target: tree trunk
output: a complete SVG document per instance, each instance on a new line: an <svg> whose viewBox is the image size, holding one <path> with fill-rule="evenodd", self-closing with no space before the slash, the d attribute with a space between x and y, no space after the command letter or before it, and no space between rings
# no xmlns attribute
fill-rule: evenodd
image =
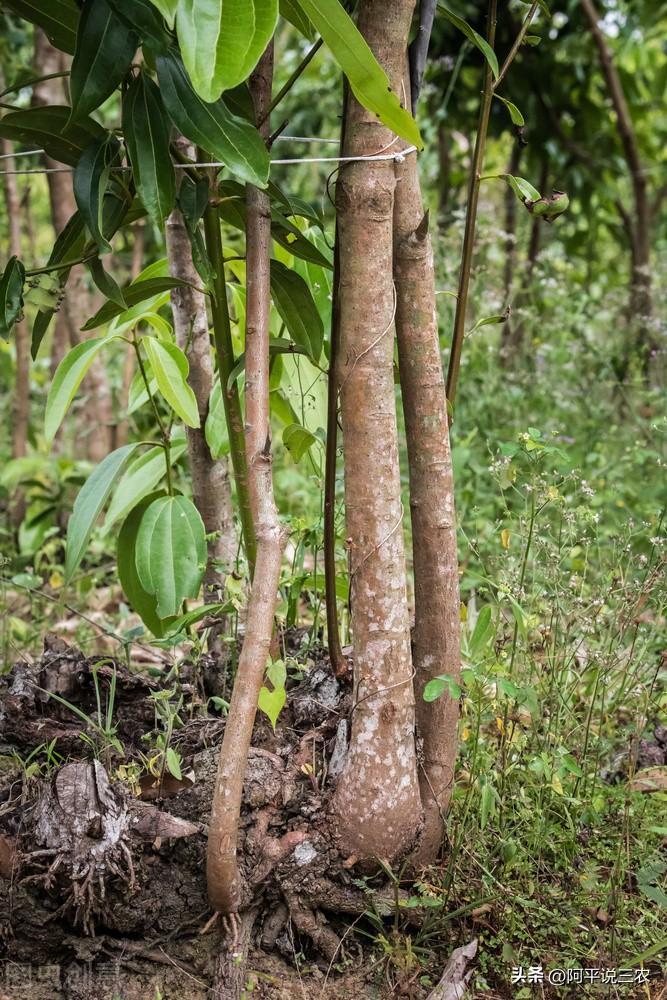
<svg viewBox="0 0 667 1000"><path fill-rule="evenodd" d="M647 193L646 172L640 155L634 127L619 75L605 36L600 26L600 18L592 0L581 0L597 50L609 97L616 114L616 126L630 176L633 192L635 217L630 228L631 244L632 274L630 293L630 311L637 330L636 340L646 372L651 367L650 360L659 348L650 329L652 306L650 256L650 208Z"/></svg>
<svg viewBox="0 0 667 1000"><path fill-rule="evenodd" d="M194 502L201 515L209 538L205 588L207 598L218 601L224 588L225 577L234 561L237 546L234 527L229 471L227 461L212 459L205 435L205 428L214 376L205 296L190 286L202 283L193 263L190 242L180 210L175 208L166 222L166 243L170 274L188 282L188 286L171 290L171 302L177 343L186 354L190 367L188 381L196 397L201 427L186 429ZM183 150L190 157L195 151L186 141Z"/></svg>
<svg viewBox="0 0 667 1000"><path fill-rule="evenodd" d="M237 841L243 784L260 690L269 658L284 539L273 494L269 400L270 358L270 301L271 208L269 194L248 184L246 202L246 271L247 277L245 359L245 437L248 460L248 483L257 544L256 562L247 614L245 635L223 738L209 827L207 873L209 896L213 909L225 913L235 913L245 901L237 857ZM250 88L263 137L268 138L273 62L273 44L265 52L250 79Z"/></svg>
<svg viewBox="0 0 667 1000"><path fill-rule="evenodd" d="M28 433L30 409L30 377L29 334L26 321L22 320L16 324L14 332L15 362L16 367L15 388L12 409L12 458L24 457L27 452ZM21 218L20 199L16 176L11 173L15 168L12 142L3 138L0 143L0 147L4 157L3 168L6 172L4 178L4 193L8 224L9 246L9 256L21 257Z"/></svg>
<svg viewBox="0 0 667 1000"><path fill-rule="evenodd" d="M429 704L423 700L424 686L435 676L445 674L457 680L460 674L460 605L454 495L448 417L437 323L433 253L421 194L417 157L411 154L396 168L397 180L394 214L394 274L397 299L396 324L403 408L405 416L409 471L415 593L415 625L413 633L413 652L418 733L423 740L423 765L420 771L421 798L425 812L424 828L416 856L421 863L432 863L442 845L444 829L443 818L452 791L457 742L458 702L446 695Z"/></svg>
<svg viewBox="0 0 667 1000"><path fill-rule="evenodd" d="M513 190L507 184L505 194L505 252L503 284L504 282L505 305L510 302L513 288L516 257L517 199ZM516 140L513 145L509 164L507 170L510 175L517 175L519 170L522 148ZM501 354L504 353L503 348L505 344L511 342L512 336L513 320L508 316L502 328L501 337Z"/></svg>
<svg viewBox="0 0 667 1000"><path fill-rule="evenodd" d="M332 804L342 851L364 858L395 858L413 847L422 821L414 735L415 712L410 641L393 368L393 218L395 177L393 161L354 162L340 171L336 194L340 255L340 351L339 378L345 464L345 500L350 559L354 664L354 701L349 748ZM359 28L394 84L402 79L414 0L399 0L388 7L382 0L364 0L359 7ZM394 136L350 96L345 113L343 156L372 155L394 144Z"/></svg>
<svg viewBox="0 0 667 1000"><path fill-rule="evenodd" d="M98 357L93 363L83 385L91 400L86 423L91 429L85 437L87 456L93 462L100 462L112 449L113 413L111 392L103 360ZM63 309L70 345L74 347L81 339L81 329L90 314L90 300L82 265L71 269L64 298ZM56 235L60 233L76 209L70 174L57 172L47 175L52 218ZM52 46L41 29L35 27L35 71L41 75L65 71L68 67L68 58ZM65 102L60 79L42 80L33 87L32 105L46 107ZM54 339L55 354L63 351L62 337L63 325L56 324ZM61 166L48 157L44 156L46 168Z"/></svg>

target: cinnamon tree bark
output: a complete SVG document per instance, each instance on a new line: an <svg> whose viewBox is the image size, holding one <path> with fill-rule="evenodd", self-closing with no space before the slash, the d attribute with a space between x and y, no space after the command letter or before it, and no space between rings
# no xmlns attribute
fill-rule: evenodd
<svg viewBox="0 0 667 1000"><path fill-rule="evenodd" d="M225 729L214 793L208 840L207 873L209 898L215 911L235 914L244 902L243 887L237 859L237 839L243 784L260 690L270 653L282 553L285 540L273 494L270 420L269 416L270 340L270 300L271 212L269 194L248 184L246 200L246 250L245 435L248 463L248 484L257 545L255 568L247 613L245 634ZM264 138L268 138L273 60L272 44L265 52L250 79L256 119L263 122L261 129Z"/></svg>
<svg viewBox="0 0 667 1000"><path fill-rule="evenodd" d="M226 574L234 562L236 547L229 469L226 460L213 460L206 440L205 428L214 376L205 296L195 289L201 282L193 263L190 242L181 212L177 207L167 219L165 233L170 274L189 283L171 291L171 302L177 343L187 356L190 367L188 381L196 397L200 420L200 428L187 427L186 431L194 502L201 515L209 538L207 566L204 583L208 598L218 600L223 589ZM185 141L183 152L191 157L195 150Z"/></svg>
<svg viewBox="0 0 667 1000"><path fill-rule="evenodd" d="M629 306L631 317L636 323L638 346L643 355L644 368L649 368L649 358L658 348L650 331L650 319L652 312L651 276L650 261L650 207L647 192L646 171L640 155L636 134L619 74L606 38L600 26L600 17L592 0L581 0L582 4L598 54L609 97L616 115L616 126L631 180L634 204L634 216L628 229L631 254L631 281Z"/></svg>
<svg viewBox="0 0 667 1000"><path fill-rule="evenodd" d="M396 191L394 211L394 276L396 291L396 326L401 387L408 453L415 597L415 623L413 634L417 728L423 743L423 761L419 774L425 824L415 858L426 865L435 859L442 844L444 829L443 817L452 791L457 742L458 702L446 694L430 704L423 700L424 687L433 677L446 674L458 680L460 673L460 605L454 491L448 417L437 323L435 276L432 247L428 229L428 214L424 212L416 155L409 155L396 168Z"/></svg>
<svg viewBox="0 0 667 1000"><path fill-rule="evenodd" d="M362 858L394 858L413 847L422 821L414 735L415 711L410 640L393 371L393 222L395 177L393 161L369 161L347 164L339 176L336 193L340 262L340 332L339 383L345 464L345 500L350 566L354 667L354 704L348 753L334 797L333 808L341 850ZM399 0L389 6L381 0L363 0L359 6L358 27L393 82L402 76L414 0ZM392 146L396 138L350 95L346 106L343 156L355 157L378 153Z"/></svg>

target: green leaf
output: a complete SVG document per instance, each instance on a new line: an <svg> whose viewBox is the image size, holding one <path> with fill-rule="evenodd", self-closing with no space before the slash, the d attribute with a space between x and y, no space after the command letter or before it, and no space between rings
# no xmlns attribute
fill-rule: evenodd
<svg viewBox="0 0 667 1000"><path fill-rule="evenodd" d="M205 438L213 459L218 459L229 453L230 449L227 423L219 378L212 389L209 402L209 409L205 425Z"/></svg>
<svg viewBox="0 0 667 1000"><path fill-rule="evenodd" d="M133 171L133 177L140 197L152 219L161 227L174 206L176 194L175 174L169 150L170 130L159 89L153 81L142 72L133 81L123 97L122 117L124 134Z"/></svg>
<svg viewBox="0 0 667 1000"><path fill-rule="evenodd" d="M196 398L192 389L188 384L189 364L185 354L174 344L162 342L153 337L142 337L141 342L149 361L160 392L166 401L189 427L200 427L200 421Z"/></svg>
<svg viewBox="0 0 667 1000"><path fill-rule="evenodd" d="M173 123L185 137L204 149L241 179L263 188L267 185L269 170L269 157L267 149L256 128L245 120L231 113L222 100L207 104L194 92L181 61L175 53L171 53L157 57L158 78L164 104Z"/></svg>
<svg viewBox="0 0 667 1000"><path fill-rule="evenodd" d="M14 256L9 259L0 279L0 334L5 340L9 340L14 326L21 316L23 305L23 287L25 279L25 269L18 257Z"/></svg>
<svg viewBox="0 0 667 1000"><path fill-rule="evenodd" d="M99 257L97 257L87 263L92 278L97 288L104 296L124 310L128 307L124 297L122 291L111 274L106 271Z"/></svg>
<svg viewBox="0 0 667 1000"><path fill-rule="evenodd" d="M77 35L77 43L70 74L70 87L72 106L72 120L77 121L99 107L115 90L128 72L139 43L139 36L116 15L105 0L84 0Z"/></svg>
<svg viewBox="0 0 667 1000"><path fill-rule="evenodd" d="M494 816L496 811L496 805L498 798L497 794L493 786L487 783L483 785L481 792L480 827L482 830L486 827L488 820Z"/></svg>
<svg viewBox="0 0 667 1000"><path fill-rule="evenodd" d="M216 101L223 92L236 86L246 79L258 61L274 32L278 15L278 0L187 0L180 0L177 10L176 25L180 49L185 66L195 91L206 103Z"/></svg>
<svg viewBox="0 0 667 1000"><path fill-rule="evenodd" d="M423 700L430 703L440 698L446 691L450 698L454 700L459 700L463 692L461 685L450 675L440 675L427 682L424 688L423 695Z"/></svg>
<svg viewBox="0 0 667 1000"><path fill-rule="evenodd" d="M141 41L149 43L156 51L160 51L168 45L169 37L163 18L150 0L108 0L111 7L118 17L130 28L135 31Z"/></svg>
<svg viewBox="0 0 667 1000"><path fill-rule="evenodd" d="M66 583L70 582L84 555L91 533L119 475L139 445L134 443L122 447L109 454L94 470L84 484L76 499L68 525L65 571Z"/></svg>
<svg viewBox="0 0 667 1000"><path fill-rule="evenodd" d="M296 463L298 463L303 456L318 440L311 432L301 425L294 423L285 427L282 434L282 441Z"/></svg>
<svg viewBox="0 0 667 1000"><path fill-rule="evenodd" d="M170 28L174 28L176 14L179 2L179 0L151 0L151 1L165 19Z"/></svg>
<svg viewBox="0 0 667 1000"><path fill-rule="evenodd" d="M109 340L104 337L81 342L69 351L59 364L54 376L47 398L45 413L45 438L49 446L52 442L79 386L98 352Z"/></svg>
<svg viewBox="0 0 667 1000"><path fill-rule="evenodd" d="M289 340L282 338L275 338L271 337L269 343L269 353L271 358L275 358L280 355L291 354L300 354L306 356L310 356L310 352L309 348L300 346ZM245 370L245 351L238 358L228 378L227 389L229 390L238 377Z"/></svg>
<svg viewBox="0 0 667 1000"><path fill-rule="evenodd" d="M167 292L176 287L182 287L185 283L178 279L167 277L158 277L133 282L122 289L122 294L129 308L133 307L158 295ZM88 331L108 323L117 316L121 316L126 310L112 302L107 302L82 327L82 331Z"/></svg>
<svg viewBox="0 0 667 1000"><path fill-rule="evenodd" d="M519 631L520 635L525 638L527 631L527 621L525 613L513 596L507 594L510 603L513 615Z"/></svg>
<svg viewBox="0 0 667 1000"><path fill-rule="evenodd" d="M493 50L487 41L470 26L464 19L460 17L443 4L438 3L438 11L444 16L456 27L481 51L488 63L495 79L499 74L499 68L497 58Z"/></svg>
<svg viewBox="0 0 667 1000"><path fill-rule="evenodd" d="M346 76L356 99L375 115L390 129L406 141L418 147L423 145L417 124L410 113L402 107L396 94L392 91L388 77L375 58L370 48L339 0L298 0L299 5L321 36Z"/></svg>
<svg viewBox="0 0 667 1000"><path fill-rule="evenodd" d="M305 37L310 41L314 41L315 33L312 24L304 12L299 5L298 0L279 0L279 9L280 15L288 21Z"/></svg>
<svg viewBox="0 0 667 1000"><path fill-rule="evenodd" d="M79 210L87 228L101 253L111 253L111 245L102 232L102 215L104 195L109 181L111 167L119 162L120 144L114 136L106 135L105 137L94 141L83 151L74 172L73 181L74 196Z"/></svg>
<svg viewBox="0 0 667 1000"><path fill-rule="evenodd" d="M75 50L77 29L79 18L79 12L74 0L5 0L4 6L26 20L37 25L43 29L51 44L62 51L72 54Z"/></svg>
<svg viewBox="0 0 667 1000"><path fill-rule="evenodd" d="M167 768L170 774L179 781L182 780L181 761L180 757L172 747L169 747L166 752L166 762Z"/></svg>
<svg viewBox="0 0 667 1000"><path fill-rule="evenodd" d="M157 601L154 595L148 593L142 586L138 576L135 561L137 536L144 513L154 500L164 495L160 493L153 493L139 501L133 508L121 526L118 537L117 550L117 567L120 584L131 607L139 615L146 626L157 638L162 637L174 618L161 619L157 612Z"/></svg>
<svg viewBox="0 0 667 1000"><path fill-rule="evenodd" d="M274 731L280 713L286 702L286 695L285 686L287 675L285 664L283 660L275 660L268 665L267 672L267 677L272 685L272 690L265 686L260 689L258 701L258 707L269 719Z"/></svg>
<svg viewBox="0 0 667 1000"><path fill-rule="evenodd" d="M322 320L308 285L301 276L280 262L272 259L270 265L271 294L275 305L288 331L295 343L307 350L314 361L318 362L321 355L324 336L324 329Z"/></svg>
<svg viewBox="0 0 667 1000"><path fill-rule="evenodd" d="M162 447L156 446L144 451L129 463L117 485L108 508L104 523L104 529L107 533L118 521L126 517L131 510L148 495L152 493L166 475L165 453ZM171 442L170 455L172 465L185 453L187 445L184 437L177 438L175 435Z"/></svg>
<svg viewBox="0 0 667 1000"><path fill-rule="evenodd" d="M475 660L479 658L495 635L495 628L492 618L491 605L485 605L481 610L477 618L473 632L469 642L469 652L471 659Z"/></svg>
<svg viewBox="0 0 667 1000"><path fill-rule="evenodd" d="M539 201L541 197L540 192L535 189L526 179L508 174L503 174L499 176L504 178L517 196L522 202L526 201Z"/></svg>
<svg viewBox="0 0 667 1000"><path fill-rule="evenodd" d="M502 97L496 93L494 93L494 97L502 102L508 109L512 123L517 126L525 126L525 119L518 107L512 102Z"/></svg>
<svg viewBox="0 0 667 1000"><path fill-rule="evenodd" d="M222 603L218 602L203 605L183 615L177 617L172 623L170 627L170 633L173 634L184 631L203 619L211 616L220 617L235 610L235 605L231 602Z"/></svg>
<svg viewBox="0 0 667 1000"><path fill-rule="evenodd" d="M52 159L75 167L82 152L93 140L104 137L107 133L98 123L89 118L83 118L75 123L70 122L71 108L64 106L53 105L48 107L36 107L7 114L0 121L0 136L28 146L39 145Z"/></svg>
<svg viewBox="0 0 667 1000"><path fill-rule="evenodd" d="M150 504L143 515L137 538L135 561L140 583L147 592L156 596L158 613L162 618L179 614L183 600L198 596L206 565L207 553L205 529L199 513L192 502L184 496L158 498Z"/></svg>

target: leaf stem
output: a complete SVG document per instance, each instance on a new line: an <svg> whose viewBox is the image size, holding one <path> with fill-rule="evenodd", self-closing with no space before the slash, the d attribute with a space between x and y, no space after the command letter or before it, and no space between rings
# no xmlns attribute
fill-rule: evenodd
<svg viewBox="0 0 667 1000"><path fill-rule="evenodd" d="M163 449L165 454L166 476L167 491L169 496L173 496L173 488L171 472L171 449L170 430L165 425L150 387L150 385L141 352L140 346L133 330L133 335L131 343L134 349L136 355L141 376L148 394L151 405L160 430L162 440L160 445Z"/></svg>
<svg viewBox="0 0 667 1000"><path fill-rule="evenodd" d="M323 44L323 39L319 38L311 47L304 57L283 86L277 93L273 99L266 113L257 124L261 125L292 88L303 73Z"/></svg>
<svg viewBox="0 0 667 1000"><path fill-rule="evenodd" d="M462 349L465 332L465 323L474 246L479 192L493 91L493 74L488 61L486 61L481 105L469 181L468 197L458 290L451 350L446 385L446 395L450 411L450 424L453 418L453 410L460 367ZM492 49L495 41L497 10L497 0L489 0L487 27L487 40Z"/></svg>
<svg viewBox="0 0 667 1000"><path fill-rule="evenodd" d="M0 92L0 99L9 94L17 92L21 90L52 79L66 77L70 75L69 70L52 73L32 78L22 82L18 82L6 88Z"/></svg>
<svg viewBox="0 0 667 1000"><path fill-rule="evenodd" d="M503 80L521 45L539 5L536 0L532 4L530 9L523 22L520 29L493 85L492 90L497 90Z"/></svg>

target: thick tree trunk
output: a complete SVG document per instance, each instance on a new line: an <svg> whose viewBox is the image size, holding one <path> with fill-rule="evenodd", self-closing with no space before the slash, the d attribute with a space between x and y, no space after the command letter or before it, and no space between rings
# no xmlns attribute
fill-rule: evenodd
<svg viewBox="0 0 667 1000"><path fill-rule="evenodd" d="M90 398L89 425L92 430L85 436L87 456L93 462L100 462L112 449L113 419L112 395L103 360L98 358L93 363L83 385ZM90 314L90 301L83 266L78 266L71 269L63 304L63 312L69 336L69 343L73 346L81 340L81 329ZM47 178L53 224L56 234L60 233L76 209L72 188L71 174L66 173L49 173ZM68 67L67 57L52 46L41 29L35 27L35 71L41 75L65 71ZM33 89L33 106L46 106L65 103L61 81L57 78L40 82ZM62 341L63 324L56 324L54 348L56 354L64 353ZM45 155L46 167L61 166Z"/></svg>
<svg viewBox="0 0 667 1000"><path fill-rule="evenodd" d="M209 536L207 568L205 578L207 597L219 601L227 573L234 562L237 544L235 536L229 471L227 461L212 459L205 435L205 428L214 376L205 296L190 286L201 284L193 262L188 234L180 211L176 208L168 218L166 225L166 241L170 275L188 281L189 285L172 291L171 300L177 343L187 355L190 367L188 380L196 397L200 420L200 428L187 428L188 452L192 479L193 497ZM188 145L189 155L194 151Z"/></svg>
<svg viewBox="0 0 667 1000"><path fill-rule="evenodd" d="M269 396L270 360L270 301L271 210L269 194L248 184L247 191L246 258L247 274L245 361L245 437L248 460L248 483L257 544L257 555L247 615L246 630L223 739L209 826L207 873L209 896L213 909L225 913L235 913L244 903L243 887L237 859L237 840L243 785L259 695L270 652L284 538L273 493ZM268 138L274 46L270 44L249 81L257 120L263 122L261 129L264 138Z"/></svg>
<svg viewBox="0 0 667 1000"><path fill-rule="evenodd" d="M393 370L393 218L395 178L393 161L353 162L340 172L336 194L340 257L340 353L339 376L345 462L345 498L350 560L354 662L354 701L349 749L333 801L341 849L362 858L394 858L413 847L422 821L414 737L415 715L406 577ZM399 0L388 7L382 0L364 0L359 7L359 28L393 82L402 77L414 0ZM351 97L346 109L344 156L372 155L395 144L395 137Z"/></svg>
<svg viewBox="0 0 667 1000"><path fill-rule="evenodd" d="M631 180L634 202L634 219L630 228L632 269L630 296L630 312L637 329L637 345L642 355L645 369L651 368L650 359L657 350L657 344L650 328L652 307L650 252L650 210L647 188L646 172L639 151L636 134L620 78L609 46L600 25L600 17L592 0L581 0L599 56L602 71L612 105L616 114L616 126Z"/></svg>
<svg viewBox="0 0 667 1000"><path fill-rule="evenodd" d="M28 432L30 409L30 379L29 334L26 321L22 320L16 324L14 335L15 359L16 370L14 395L12 407L12 429L11 433L12 455L15 458L26 456L27 451ZM8 225L9 245L9 256L21 257L21 216L20 199L16 176L11 173L15 168L12 143L4 138L0 143L0 148L4 157L3 168L6 172L4 178L4 194Z"/></svg>
<svg viewBox="0 0 667 1000"><path fill-rule="evenodd" d="M416 856L423 863L433 862L442 844L444 830L443 817L452 791L457 742L458 702L446 695L430 704L423 700L424 686L435 676L445 674L458 680L460 673L460 605L454 495L448 416L437 323L433 253L420 188L417 158L411 154L396 168L397 180L394 214L394 272L397 300L396 323L403 408L405 416L409 469L415 591L415 625L413 633L413 652L418 733L423 741L423 764L420 771L421 796L425 815L424 828Z"/></svg>

